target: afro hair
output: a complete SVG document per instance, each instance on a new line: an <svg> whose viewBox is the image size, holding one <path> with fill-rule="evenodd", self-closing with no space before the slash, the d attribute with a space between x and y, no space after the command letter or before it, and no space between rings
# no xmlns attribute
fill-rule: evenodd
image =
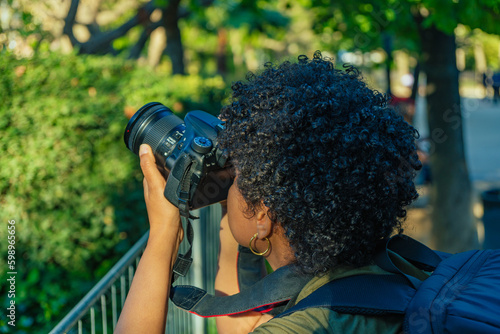
<svg viewBox="0 0 500 334"><path fill-rule="evenodd" d="M222 109L221 116L226 122L226 128L221 138L220 145L228 150L238 175L237 184L247 204L250 215L263 203L269 208L269 216L273 222L282 226L295 255L295 263L302 272L318 274L342 264L356 267L368 264L371 260L375 245L381 239L402 231L402 223L406 215L405 207L418 197L413 180L416 171L422 167L416 152L415 142L419 133L388 106L388 96L368 88L357 69L349 65L337 70L332 60L324 58L318 50L312 59L302 55L298 57L298 62L284 62L278 65L267 63L260 73L249 73L244 81L235 82L232 86L233 93L231 103Z"/></svg>

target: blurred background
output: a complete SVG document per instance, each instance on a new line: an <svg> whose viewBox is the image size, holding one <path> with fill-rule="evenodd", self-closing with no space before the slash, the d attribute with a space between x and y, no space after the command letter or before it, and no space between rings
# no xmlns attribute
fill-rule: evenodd
<svg viewBox="0 0 500 334"><path fill-rule="evenodd" d="M347 63L357 65L372 88L393 95L392 106L420 131L419 154L425 166L416 179L421 197L408 210L406 232L433 247L445 251L456 252L479 247L499 248L500 167L500 0L468 0L452 1L418 0L361 1L291 0L157 0L151 1L125 0L0 0L0 219L4 227L0 229L0 245L4 255L7 248L7 221L16 220L17 317L16 328L17 333L48 332L147 230L146 212L142 193L142 177L137 158L126 149L122 137L127 121L140 106L151 101L163 102L181 117L190 110L199 109L218 114L221 106L228 101L231 83L260 68L268 61L278 62L304 54L310 57L319 49L325 57L334 58L338 68ZM7 305L7 286L2 283L0 293L1 305ZM9 331L6 320L1 318L0 333ZM6 256L1 256L0 266L7 269Z"/></svg>

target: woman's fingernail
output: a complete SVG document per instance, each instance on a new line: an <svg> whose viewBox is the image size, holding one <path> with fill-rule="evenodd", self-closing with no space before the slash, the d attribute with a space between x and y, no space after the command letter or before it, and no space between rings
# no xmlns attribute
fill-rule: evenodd
<svg viewBox="0 0 500 334"><path fill-rule="evenodd" d="M145 154L149 153L149 146L145 144L143 144L140 146L139 155L141 156Z"/></svg>

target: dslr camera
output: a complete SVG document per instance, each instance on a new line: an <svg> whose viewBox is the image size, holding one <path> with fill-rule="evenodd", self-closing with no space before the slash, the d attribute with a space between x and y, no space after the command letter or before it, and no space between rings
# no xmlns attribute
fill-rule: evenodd
<svg viewBox="0 0 500 334"><path fill-rule="evenodd" d="M181 215L190 218L189 211L213 204L225 200L233 180L231 169L226 151L219 148L217 137L220 132L224 130L224 122L208 113L198 110L188 112L183 121L173 113L170 109L158 102L153 102L145 105L138 110L128 122L124 135L124 141L129 150L138 155L140 144L146 144L150 145L154 154L158 169L167 181L164 193L166 199L179 208Z"/></svg>

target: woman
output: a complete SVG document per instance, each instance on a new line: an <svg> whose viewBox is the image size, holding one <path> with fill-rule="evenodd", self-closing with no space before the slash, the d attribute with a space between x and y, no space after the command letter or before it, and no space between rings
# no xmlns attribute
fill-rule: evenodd
<svg viewBox="0 0 500 334"><path fill-rule="evenodd" d="M226 121L226 129L220 138L222 147L228 148L235 170L236 178L228 194L227 211L221 222L221 245L216 286L217 293L230 295L238 292L236 265L238 244L262 254L274 270L289 265L294 267L298 275L311 275L311 279L291 303L296 303L321 286L334 279L357 274L382 272L379 268L371 264L372 256L377 241L401 230L401 224L406 215L404 208L418 196L412 178L421 165L416 154L415 140L418 135L415 129L387 107L388 97L366 87L357 69L336 70L332 62L316 52L312 60L300 55L297 63L285 62L278 66L266 64L263 73L247 75L247 82L234 82L232 103L222 109L220 117ZM183 235L178 210L163 197L165 181L157 170L151 150L148 146L140 146L141 167L144 173L144 190L151 230L148 244L139 266L117 327L117 332L140 333L163 333L172 268ZM322 308L310 308L279 319L256 312L217 318L219 333L295 333L400 332L402 321L400 317L375 317L341 314Z"/></svg>

